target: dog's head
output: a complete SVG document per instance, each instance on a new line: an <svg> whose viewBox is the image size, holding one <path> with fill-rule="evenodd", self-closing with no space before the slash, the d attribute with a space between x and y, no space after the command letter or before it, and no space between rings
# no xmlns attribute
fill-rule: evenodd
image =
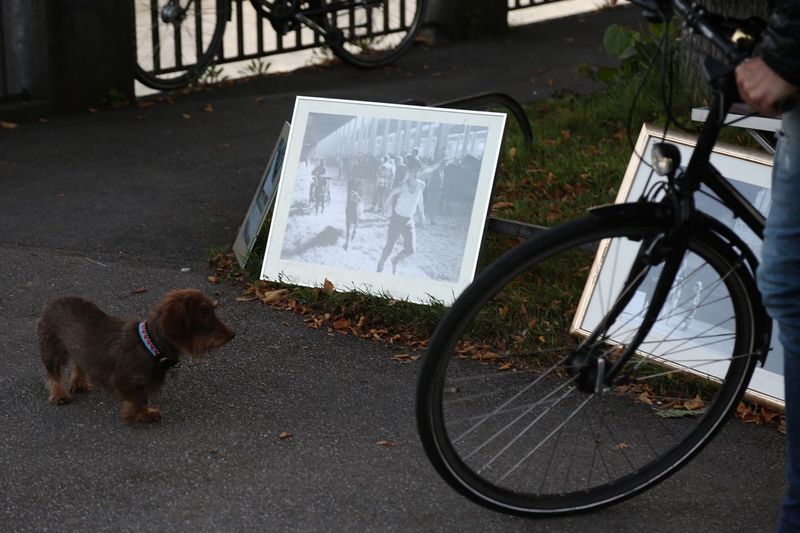
<svg viewBox="0 0 800 533"><path fill-rule="evenodd" d="M225 344L235 336L234 332L217 317L215 311L216 303L200 291L193 289L183 289L168 292L163 299L155 305L148 318L149 322L157 322L166 338L184 353L190 355L202 355Z"/></svg>

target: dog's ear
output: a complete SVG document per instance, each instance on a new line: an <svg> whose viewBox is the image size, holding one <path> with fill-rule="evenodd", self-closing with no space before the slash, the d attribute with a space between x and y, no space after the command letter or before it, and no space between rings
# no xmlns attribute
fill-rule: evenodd
<svg viewBox="0 0 800 533"><path fill-rule="evenodd" d="M178 346L186 347L190 344L191 330L193 318L203 306L206 299L199 291L188 289L173 291L167 294L161 303L159 317L162 329L169 340Z"/></svg>
<svg viewBox="0 0 800 533"><path fill-rule="evenodd" d="M162 330L170 342L177 345L182 346L187 335L188 325L186 314L182 300L172 293L169 293L159 305L158 314L158 318Z"/></svg>

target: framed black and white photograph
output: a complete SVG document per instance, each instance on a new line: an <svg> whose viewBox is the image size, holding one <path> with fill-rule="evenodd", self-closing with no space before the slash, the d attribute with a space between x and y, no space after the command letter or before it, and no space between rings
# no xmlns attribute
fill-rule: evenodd
<svg viewBox="0 0 800 533"><path fill-rule="evenodd" d="M283 127L275 144L267 165L249 207L243 223L240 228L233 246L233 250L240 266L244 268L259 233L273 204L277 191L277 186L286 151L290 128L289 123L284 123Z"/></svg>
<svg viewBox="0 0 800 533"><path fill-rule="evenodd" d="M708 265L691 264L695 254L685 259L678 272L674 291L667 302L653 331L658 336L658 327L685 332L681 337L686 345L675 355L665 352L647 354L680 365L681 357L696 358L699 352L705 356L730 354L730 347L723 342L710 342L706 340L712 332L720 339L731 337L732 325L720 316L722 303L715 303L713 279L720 279ZM582 333L590 332L599 322L604 306L603 301L624 282L624 276L613 276L614 271L622 271L630 264L638 249L637 242L615 242L614 249L607 242L598 251L573 324L573 330ZM767 216L771 203L772 156L762 151L717 143L710 161L754 206ZM642 129L618 193L616 203L632 202L641 197L646 188L665 178L657 176L642 160L650 162L652 145L662 140L663 130L646 124ZM753 399L776 405L783 405L783 352L777 337L777 323L773 327L772 347L765 366L756 366L748 392ZM717 201L710 192L703 189L695 196L697 208L729 226L760 257L762 242L740 219L735 219L729 209ZM636 311L645 305L655 286L656 274L652 273L639 287L623 314L629 314L633 323L642 315ZM664 139L680 148L682 165L688 164L695 142L694 136L670 132ZM703 368L710 376L723 377L715 373L714 363ZM667 343L652 343L653 350L667 350ZM692 305L701 301L703 305Z"/></svg>
<svg viewBox="0 0 800 533"><path fill-rule="evenodd" d="M338 291L356 290L419 303L438 301L449 304L473 279L485 224L506 114L305 97L297 97L285 160L269 234L261 278L308 286L320 286L328 279Z"/></svg>

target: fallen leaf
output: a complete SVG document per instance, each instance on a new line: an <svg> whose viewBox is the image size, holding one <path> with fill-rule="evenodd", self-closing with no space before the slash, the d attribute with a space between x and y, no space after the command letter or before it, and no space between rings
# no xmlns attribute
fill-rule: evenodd
<svg viewBox="0 0 800 533"><path fill-rule="evenodd" d="M10 122L2 121L0 121L0 129L12 129L17 128L18 124Z"/></svg>
<svg viewBox="0 0 800 533"><path fill-rule="evenodd" d="M238 302L251 302L259 299L258 296L254 295L249 295L251 296L240 296L236 298L237 303Z"/></svg>
<svg viewBox="0 0 800 533"><path fill-rule="evenodd" d="M688 401L684 402L683 407L688 410L697 410L703 408L705 405L705 403L699 395L696 395L694 398Z"/></svg>
<svg viewBox="0 0 800 533"><path fill-rule="evenodd" d="M219 278L216 276L210 275L212 276L208 276L208 282L212 284L218 284L219 282Z"/></svg>
<svg viewBox="0 0 800 533"><path fill-rule="evenodd" d="M91 113L96 113L99 111L96 108L90 107L89 106L88 111Z"/></svg>
<svg viewBox="0 0 800 533"><path fill-rule="evenodd" d="M562 138L565 140L569 140L571 137L571 132L568 130L562 130L561 133Z"/></svg>
<svg viewBox="0 0 800 533"><path fill-rule="evenodd" d="M187 120L192 118L192 115L188 113L182 113L181 115L184 119L188 119Z"/></svg>
<svg viewBox="0 0 800 533"><path fill-rule="evenodd" d="M289 439L293 437L293 434L290 432L283 431L285 432L281 432L278 436L279 439L284 440Z"/></svg>
<svg viewBox="0 0 800 533"><path fill-rule="evenodd" d="M395 441L389 440L380 440L375 442L375 444L386 447L394 447L398 445L399 444Z"/></svg>
<svg viewBox="0 0 800 533"><path fill-rule="evenodd" d="M638 400L649 405L653 405L653 402L651 398L649 393L645 391L638 396Z"/></svg>
<svg viewBox="0 0 800 533"><path fill-rule="evenodd" d="M288 293L288 289L275 289L277 290L267 291L259 295L260 298L263 303L270 303L275 302L281 299L284 295Z"/></svg>
<svg viewBox="0 0 800 533"><path fill-rule="evenodd" d="M339 318L335 320L334 320L332 324L333 329L335 330L339 330L346 329L350 327L350 322L348 319L344 318Z"/></svg>
<svg viewBox="0 0 800 533"><path fill-rule="evenodd" d="M614 447L617 449L628 449L629 447L629 445L628 444L624 442L620 442Z"/></svg>
<svg viewBox="0 0 800 533"><path fill-rule="evenodd" d="M403 354L397 354L390 357L391 360L397 361L402 363L406 363L415 361L419 359L420 355L414 355L405 353Z"/></svg>
<svg viewBox="0 0 800 533"><path fill-rule="evenodd" d="M497 361L501 359L501 357L499 354L489 351L477 354L476 358L481 361Z"/></svg>
<svg viewBox="0 0 800 533"><path fill-rule="evenodd" d="M130 294L140 294L148 292L150 290L147 288L142 288L144 287L140 288L137 288L131 291Z"/></svg>
<svg viewBox="0 0 800 533"><path fill-rule="evenodd" d="M212 104L210 103L209 103L202 109L206 112L214 112L214 108Z"/></svg>
<svg viewBox="0 0 800 533"><path fill-rule="evenodd" d="M323 291L324 291L326 295L331 295L334 289L334 286L332 282L326 278L323 285Z"/></svg>
<svg viewBox="0 0 800 533"><path fill-rule="evenodd" d="M765 408L762 408L761 415L765 423L772 423L782 415L778 412L771 411Z"/></svg>
<svg viewBox="0 0 800 533"><path fill-rule="evenodd" d="M500 210L514 207L514 204L511 202L506 202L497 202L496 203L492 205L492 210Z"/></svg>
<svg viewBox="0 0 800 533"><path fill-rule="evenodd" d="M508 152L508 155L511 160L515 159L517 155L517 151L516 147L511 147Z"/></svg>

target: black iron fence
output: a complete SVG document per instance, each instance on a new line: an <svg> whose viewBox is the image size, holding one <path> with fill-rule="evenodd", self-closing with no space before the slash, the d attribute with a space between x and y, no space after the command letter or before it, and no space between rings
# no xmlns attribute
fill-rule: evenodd
<svg viewBox="0 0 800 533"><path fill-rule="evenodd" d="M529 8L551 3L557 2L562 0L508 0L508 10L511 11Z"/></svg>
<svg viewBox="0 0 800 533"><path fill-rule="evenodd" d="M253 74L260 74L267 64L261 59L294 52L317 50L323 55L324 38L317 32L302 24L284 33L276 31L267 17L261 16L251 0L224 0L231 7L226 21L221 21L225 28L213 65L223 65L231 63L254 62L249 68ZM197 44L194 50L187 50L187 43L178 44L170 29L161 35L151 29L158 24L158 17L152 14L164 5L163 0L135 0L137 60L142 69L156 76L184 70L195 66L198 53L213 46L213 28L221 23L215 20L214 12L218 6L217 0L196 1L194 10L191 17L183 23L190 27ZM345 17L337 19L337 26L347 34L357 34L366 39L379 35L366 33L357 20ZM291 68L302 66L307 60L298 60L296 64L289 64ZM403 7L405 0L400 0L396 3Z"/></svg>
<svg viewBox="0 0 800 533"><path fill-rule="evenodd" d="M249 0L230 0L230 16L221 39L221 47L213 65L220 66L238 63L238 71L226 68L224 75L230 77L250 74L261 74L267 67L268 62L279 63L268 70L286 70L306 65L315 53L324 58L324 39L317 33L302 25L285 34L281 34L273 29L268 19L260 16ZM189 55L177 63L162 63L157 56L159 47L151 43L148 34L143 39L137 30L137 39L138 55L139 64L147 71L157 75L185 69L193 66L193 61ZM523 10L557 2L562 0L506 0L508 12ZM136 18L151 17L152 5L159 5L159 0L136 0L137 11ZM293 60L285 56L277 60L275 56L304 51L304 54L294 54L299 59ZM204 0L206 5L214 5L216 0ZM199 16L197 25L201 24Z"/></svg>
<svg viewBox="0 0 800 533"><path fill-rule="evenodd" d="M274 30L268 20L259 16L248 0L232 0L231 19L226 26L226 34L223 39L217 62L222 63L245 61L292 52L317 48L323 45L323 40L319 34L304 26L300 26L287 34L280 34Z"/></svg>

